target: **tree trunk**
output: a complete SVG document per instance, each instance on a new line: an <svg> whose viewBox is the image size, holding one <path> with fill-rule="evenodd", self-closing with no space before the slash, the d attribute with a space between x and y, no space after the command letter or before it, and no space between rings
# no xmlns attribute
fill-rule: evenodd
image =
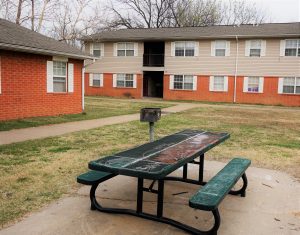
<svg viewBox="0 0 300 235"><path fill-rule="evenodd" d="M42 10L40 14L39 19L38 26L36 31L39 32L40 32L42 25L44 19L45 13L46 8L50 0L44 0L44 2Z"/></svg>
<svg viewBox="0 0 300 235"><path fill-rule="evenodd" d="M32 3L31 10L32 11L31 18L31 30L34 31L34 26L35 14L34 5L35 7L34 3L35 5L34 1L36 0L31 0L31 5Z"/></svg>
<svg viewBox="0 0 300 235"><path fill-rule="evenodd" d="M18 5L17 13L16 20L16 24L20 25L20 19L22 10L22 6L23 0L19 0Z"/></svg>

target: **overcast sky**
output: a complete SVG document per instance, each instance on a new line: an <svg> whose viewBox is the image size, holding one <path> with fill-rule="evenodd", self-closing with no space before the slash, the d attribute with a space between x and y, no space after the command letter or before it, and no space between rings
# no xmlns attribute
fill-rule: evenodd
<svg viewBox="0 0 300 235"><path fill-rule="evenodd" d="M256 7L262 8L271 19L272 22L299 22L300 20L300 0L245 0L245 1L250 3L254 3L258 6ZM224 1L231 1L229 0L221 0Z"/></svg>

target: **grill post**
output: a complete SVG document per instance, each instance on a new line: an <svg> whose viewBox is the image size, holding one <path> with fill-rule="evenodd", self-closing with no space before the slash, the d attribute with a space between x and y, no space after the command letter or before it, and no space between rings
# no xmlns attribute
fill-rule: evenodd
<svg viewBox="0 0 300 235"><path fill-rule="evenodd" d="M154 140L154 122L156 122L160 119L161 115L161 109L159 108L144 108L140 110L140 121L143 122L149 122L149 130L150 142L153 142Z"/></svg>
<svg viewBox="0 0 300 235"><path fill-rule="evenodd" d="M153 142L154 140L154 122L149 122L149 130L150 142Z"/></svg>

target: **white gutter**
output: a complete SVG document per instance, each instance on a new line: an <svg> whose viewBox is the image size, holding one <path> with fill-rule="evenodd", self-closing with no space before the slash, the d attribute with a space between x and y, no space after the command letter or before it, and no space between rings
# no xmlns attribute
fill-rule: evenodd
<svg viewBox="0 0 300 235"><path fill-rule="evenodd" d="M239 47L238 42L239 44L238 37L237 35L235 36L236 40L236 51L235 66L234 84L234 93L233 102L236 103L236 93L237 81L238 65L238 56L239 50L238 45Z"/></svg>
<svg viewBox="0 0 300 235"><path fill-rule="evenodd" d="M84 112L85 106L85 65L82 69L82 112Z"/></svg>

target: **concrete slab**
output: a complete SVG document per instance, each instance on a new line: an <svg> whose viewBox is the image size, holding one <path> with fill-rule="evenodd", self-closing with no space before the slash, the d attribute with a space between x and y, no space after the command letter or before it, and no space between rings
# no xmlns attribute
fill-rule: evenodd
<svg viewBox="0 0 300 235"><path fill-rule="evenodd" d="M249 168L247 172L249 183L246 198L228 195L220 205L221 223L219 234L224 235L278 235L295 235L300 233L300 183L285 173L276 171L257 168ZM17 234L27 235L36 234L56 235L61 234L110 234L114 235L125 234L158 234L162 235L175 234L185 234L185 232L164 224L126 215L116 215L103 213L89 210L89 187L85 186L78 190L74 195L64 198L29 216L19 223L0 231L0 235ZM207 229L212 222L212 217L210 213L198 211L188 207L188 198L196 191L198 186L175 182L166 182L165 191L164 215L191 225ZM136 178L118 176L104 183L97 192L98 198L104 206L109 206L129 208L135 208L136 188ZM206 161L205 169L205 179L207 180L225 165L223 163ZM145 212L155 213L156 206L155 202L156 196L145 192L144 203ZM197 178L197 166L190 165L190 177ZM178 175L183 173L181 168L173 174Z"/></svg>

